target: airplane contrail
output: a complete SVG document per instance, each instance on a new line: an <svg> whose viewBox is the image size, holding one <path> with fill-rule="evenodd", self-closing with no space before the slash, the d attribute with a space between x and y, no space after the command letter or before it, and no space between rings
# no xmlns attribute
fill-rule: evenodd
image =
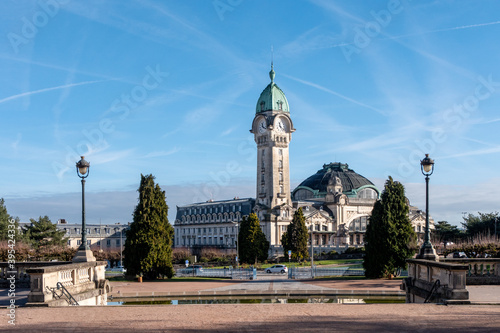
<svg viewBox="0 0 500 333"><path fill-rule="evenodd" d="M74 83L55 87L46 88L38 90L23 93L11 96L5 98L0 100L0 103L2 103L20 98L32 95L46 92L56 90L72 87L77 86L108 81L110 80L98 80L96 81L87 81L78 83Z"/></svg>

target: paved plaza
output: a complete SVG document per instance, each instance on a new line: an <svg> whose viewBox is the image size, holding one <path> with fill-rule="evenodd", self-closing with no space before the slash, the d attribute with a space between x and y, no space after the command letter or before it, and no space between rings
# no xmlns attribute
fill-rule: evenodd
<svg viewBox="0 0 500 333"><path fill-rule="evenodd" d="M170 332L317 332L337 331L344 332L494 332L500 331L500 306L498 300L500 293L500 286L480 286L471 288L471 298L481 303L491 305L460 305L448 306L429 304L228 304L164 305L88 307L84 306L56 308L16 308L16 326L8 325L6 316L0 323L0 330L26 332L137 332L141 331ZM267 280L247 281L213 280L190 282L112 282L114 296L137 293L142 296L155 295L168 292L174 294L207 292L216 293L282 290L340 291L358 293L366 292L389 293L399 292L400 280L328 280L290 281L278 276L271 276Z"/></svg>

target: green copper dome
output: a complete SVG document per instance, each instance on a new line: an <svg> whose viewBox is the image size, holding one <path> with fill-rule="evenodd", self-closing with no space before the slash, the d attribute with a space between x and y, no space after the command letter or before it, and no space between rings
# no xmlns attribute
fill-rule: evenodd
<svg viewBox="0 0 500 333"><path fill-rule="evenodd" d="M267 111L273 111L289 112L289 105L284 93L274 82L275 73L272 66L270 72L269 72L271 83L264 89L259 98L257 102L256 109L256 113Z"/></svg>

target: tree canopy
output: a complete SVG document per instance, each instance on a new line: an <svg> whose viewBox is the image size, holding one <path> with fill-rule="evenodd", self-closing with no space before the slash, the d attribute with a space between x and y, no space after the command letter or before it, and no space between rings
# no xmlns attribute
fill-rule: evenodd
<svg viewBox="0 0 500 333"><path fill-rule="evenodd" d="M364 262L365 274L367 278L378 278L394 274L400 268L406 267L406 259L411 258L415 252L414 245L416 237L408 217L409 208L406 200L404 187L401 183L393 181L391 176L385 183L384 190L381 195L381 199L375 202L366 232L365 237L365 245L366 253Z"/></svg>
<svg viewBox="0 0 500 333"><path fill-rule="evenodd" d="M463 235L462 231L456 226L450 224L446 221L439 221L435 224L435 228L433 232L435 240L439 243L443 243L445 248L446 248L448 242L455 242L460 239Z"/></svg>
<svg viewBox="0 0 500 333"><path fill-rule="evenodd" d="M4 199L0 197L0 241L10 239L8 232L9 226L12 219L14 222L16 232L15 235L15 241L27 241L25 236L20 229L19 224L19 218L15 217L15 218L8 214Z"/></svg>
<svg viewBox="0 0 500 333"><path fill-rule="evenodd" d="M147 279L155 279L165 277L171 278L174 273L172 262L172 244L174 231L168 220L168 208L166 201L165 192L161 190L160 186L154 182L154 175L149 175L145 176L141 174L141 182L138 190L139 194L139 201L133 213L133 222L127 232L127 237L125 242L124 257L124 266L126 267L128 275L136 275L143 276Z"/></svg>
<svg viewBox="0 0 500 333"><path fill-rule="evenodd" d="M497 212L493 213L484 213L478 212L477 216L473 214L469 214L463 217L464 221L462 225L465 231L467 237L471 238L477 235L495 235L495 222L496 224L496 235L498 236L500 233L500 219Z"/></svg>
<svg viewBox="0 0 500 333"><path fill-rule="evenodd" d="M26 227L24 231L29 243L35 248L45 247L50 246L61 246L65 247L67 244L67 238L65 238L65 230L58 230L56 224L52 223L48 216L41 217L41 215L38 220L30 219L31 225Z"/></svg>
<svg viewBox="0 0 500 333"><path fill-rule="evenodd" d="M257 263L257 261L263 261L268 258L269 242L266 238L260 226L260 221L255 213L252 213L248 216L244 216L240 224L238 237L240 261L244 263Z"/></svg>
<svg viewBox="0 0 500 333"><path fill-rule="evenodd" d="M302 208L300 208L295 211L293 219L291 223L287 226L287 230L282 236L281 240L284 250L285 255L289 250L292 251L292 259L300 261L308 257L309 256L308 249L308 232L307 228L305 224L305 219L303 213Z"/></svg>

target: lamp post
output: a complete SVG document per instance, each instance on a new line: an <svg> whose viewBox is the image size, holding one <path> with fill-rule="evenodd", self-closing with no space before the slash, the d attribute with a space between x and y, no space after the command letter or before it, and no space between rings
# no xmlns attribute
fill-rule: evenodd
<svg viewBox="0 0 500 333"><path fill-rule="evenodd" d="M120 268L123 268L123 244L122 237L123 233L123 229L124 228L120 229Z"/></svg>
<svg viewBox="0 0 500 333"><path fill-rule="evenodd" d="M495 241L497 238L497 216L495 216L494 219L494 229Z"/></svg>
<svg viewBox="0 0 500 333"><path fill-rule="evenodd" d="M425 157L421 162L421 169L422 173L425 177L426 183L426 218L425 229L424 242L421 247L416 259L421 259L437 261L437 256L435 250L432 245L430 239L429 216L429 176L432 175L434 168L434 160L430 159L428 154L426 154Z"/></svg>
<svg viewBox="0 0 500 333"><path fill-rule="evenodd" d="M237 244L236 242L237 248L237 253L236 257L237 267L239 270L239 259L240 261L239 252L239 229L240 215L241 214L237 213Z"/></svg>
<svg viewBox="0 0 500 333"><path fill-rule="evenodd" d="M311 278L314 278L314 224L311 224Z"/></svg>
<svg viewBox="0 0 500 333"><path fill-rule="evenodd" d="M87 243L87 234L85 216L85 178L87 178L89 174L89 169L90 165L84 158L84 156L81 156L81 160L76 163L76 169L77 175L81 178L82 188L82 233L81 243L74 258L73 257L73 262L87 262L96 260L91 250Z"/></svg>

